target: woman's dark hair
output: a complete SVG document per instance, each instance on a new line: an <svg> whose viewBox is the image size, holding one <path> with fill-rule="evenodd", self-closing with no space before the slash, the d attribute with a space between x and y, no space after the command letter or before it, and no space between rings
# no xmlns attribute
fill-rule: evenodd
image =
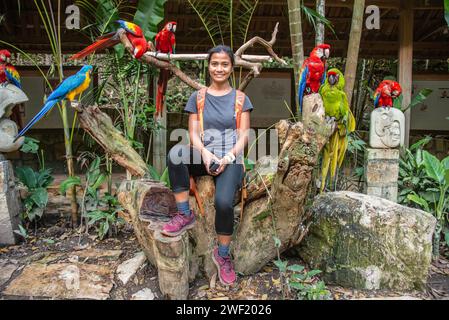
<svg viewBox="0 0 449 320"><path fill-rule="evenodd" d="M223 45L219 45L212 48L208 51L208 63L210 63L211 58L214 53L219 53L223 52L227 54L229 57L231 61L232 66L234 66L235 62L235 57L233 52L229 46Z"/></svg>

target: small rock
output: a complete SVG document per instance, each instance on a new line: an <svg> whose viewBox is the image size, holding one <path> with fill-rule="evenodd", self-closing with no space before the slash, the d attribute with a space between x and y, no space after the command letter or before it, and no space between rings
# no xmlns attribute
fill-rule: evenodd
<svg viewBox="0 0 449 320"><path fill-rule="evenodd" d="M0 286L1 286L7 282L10 278L13 273L18 269L17 262L18 261L8 260L0 260Z"/></svg>
<svg viewBox="0 0 449 320"><path fill-rule="evenodd" d="M52 226L46 230L46 234L53 237L58 237L62 235L66 230L67 229L57 226Z"/></svg>
<svg viewBox="0 0 449 320"><path fill-rule="evenodd" d="M146 257L144 253L142 252L138 252L133 258L126 261L119 265L117 269L117 275L124 285L126 285L129 280L145 262L146 261Z"/></svg>
<svg viewBox="0 0 449 320"><path fill-rule="evenodd" d="M154 300L155 296L151 289L147 288L145 288L132 295L131 300Z"/></svg>

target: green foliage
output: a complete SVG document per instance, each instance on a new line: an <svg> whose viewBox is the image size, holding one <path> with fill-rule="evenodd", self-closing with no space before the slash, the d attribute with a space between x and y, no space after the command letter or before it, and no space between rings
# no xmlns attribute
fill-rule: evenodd
<svg viewBox="0 0 449 320"><path fill-rule="evenodd" d="M446 22L448 25L449 27L449 0L444 0L444 13Z"/></svg>
<svg viewBox="0 0 449 320"><path fill-rule="evenodd" d="M90 225L97 225L97 230L100 241L104 238L106 234L112 235L111 229L114 228L117 230L117 227L121 225L125 222L122 218L118 217L118 213L124 209L119 205L117 198L106 193L104 197L98 201L99 206L107 207L107 209L100 210L100 209L89 211L86 215L89 220L88 223Z"/></svg>
<svg viewBox="0 0 449 320"><path fill-rule="evenodd" d="M28 153L37 154L39 149L39 140L34 139L29 137L25 137L25 139L24 143L21 148L20 151L24 153Z"/></svg>
<svg viewBox="0 0 449 320"><path fill-rule="evenodd" d="M288 280L288 287L296 291L298 299L303 300L327 300L331 299L330 293L327 289L325 283L321 280L317 279L316 276L322 272L319 270L313 270L306 272L304 267L300 265L296 265L287 266L285 270L292 271Z"/></svg>
<svg viewBox="0 0 449 320"><path fill-rule="evenodd" d="M17 167L15 171L16 176L22 185L27 188L27 194L23 202L25 210L21 215L22 219L30 222L42 217L43 213L48 201L48 194L47 189L54 180L53 176L51 174L51 169L35 171L29 167Z"/></svg>
<svg viewBox="0 0 449 320"><path fill-rule="evenodd" d="M14 230L14 233L19 234L17 235L21 236L24 240L26 243L27 241L29 237L29 236L26 229L20 224L18 225L19 229L20 230Z"/></svg>
<svg viewBox="0 0 449 320"><path fill-rule="evenodd" d="M138 3L137 10L134 17L134 22L142 28L147 39L153 41L155 36L159 30L158 31L158 26L160 22L164 19L164 5L168 0L140 0Z"/></svg>
<svg viewBox="0 0 449 320"><path fill-rule="evenodd" d="M72 177L69 177L61 183L60 188L59 190L62 195L66 195L67 190L73 187L74 186L79 186L81 185L81 181L80 177L76 176Z"/></svg>
<svg viewBox="0 0 449 320"><path fill-rule="evenodd" d="M398 203L408 205L413 204L413 201L407 197L414 194L428 201L433 201L430 193L425 190L432 187L432 183L425 170L423 155L423 147L431 141L431 137L427 137L422 139L408 148L402 150L399 162L399 173L398 186L399 190Z"/></svg>
<svg viewBox="0 0 449 320"><path fill-rule="evenodd" d="M425 101L429 95L434 91L428 88L423 88L425 89L420 90L417 95L414 96L411 102L406 108L402 109L402 104L403 97L402 95L397 99L394 100L394 107L398 108L403 110L401 111L405 112L409 109L414 107L419 104Z"/></svg>
<svg viewBox="0 0 449 320"><path fill-rule="evenodd" d="M410 204L412 203L426 211L434 215L437 220L437 226L434 238L434 256L438 256L440 233L442 230L446 230L449 221L448 217L449 205L449 156L441 161L427 151L421 149L431 138L425 138L404 151L404 155L400 160L400 177L399 181L400 195L399 201L405 201L405 197ZM445 239L447 239L446 232Z"/></svg>

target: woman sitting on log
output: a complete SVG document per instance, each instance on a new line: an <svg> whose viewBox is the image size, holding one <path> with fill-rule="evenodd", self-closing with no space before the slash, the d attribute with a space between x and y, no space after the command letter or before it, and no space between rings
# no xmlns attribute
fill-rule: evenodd
<svg viewBox="0 0 449 320"><path fill-rule="evenodd" d="M208 51L208 68L211 81L210 86L195 92L191 95L185 108L190 113L189 120L189 126L190 146L182 145L177 145L171 149L168 155L168 163L170 183L175 196L178 213L171 221L164 225L162 233L168 236L176 236L188 229L193 228L195 221L195 213L190 209L188 200L189 196L190 183L189 176L199 176L208 175L213 176L215 185L215 229L217 234L218 246L213 250L212 258L217 267L220 281L226 285L234 283L236 279L236 275L229 253L229 249L234 226L234 199L236 191L241 187L244 174L243 152L248 140L248 134L250 126L250 117L249 113L253 108L249 99L241 92L232 88L229 81L235 63L233 51L228 46L219 45Z"/></svg>

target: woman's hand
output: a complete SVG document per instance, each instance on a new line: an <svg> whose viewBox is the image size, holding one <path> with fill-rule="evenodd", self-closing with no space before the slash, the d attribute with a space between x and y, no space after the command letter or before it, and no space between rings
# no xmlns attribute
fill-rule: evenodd
<svg viewBox="0 0 449 320"><path fill-rule="evenodd" d="M220 162L220 160L212 153L205 148L202 148L202 149L201 153L204 164L206 168L206 171L211 175L215 176L217 175L217 171L213 172L209 171L209 167L213 159L214 160L217 162Z"/></svg>
<svg viewBox="0 0 449 320"><path fill-rule="evenodd" d="M227 165L233 163L234 159L235 161L235 157L231 152L227 154L221 159L220 160L220 167L216 170L217 175L221 174L225 169Z"/></svg>

